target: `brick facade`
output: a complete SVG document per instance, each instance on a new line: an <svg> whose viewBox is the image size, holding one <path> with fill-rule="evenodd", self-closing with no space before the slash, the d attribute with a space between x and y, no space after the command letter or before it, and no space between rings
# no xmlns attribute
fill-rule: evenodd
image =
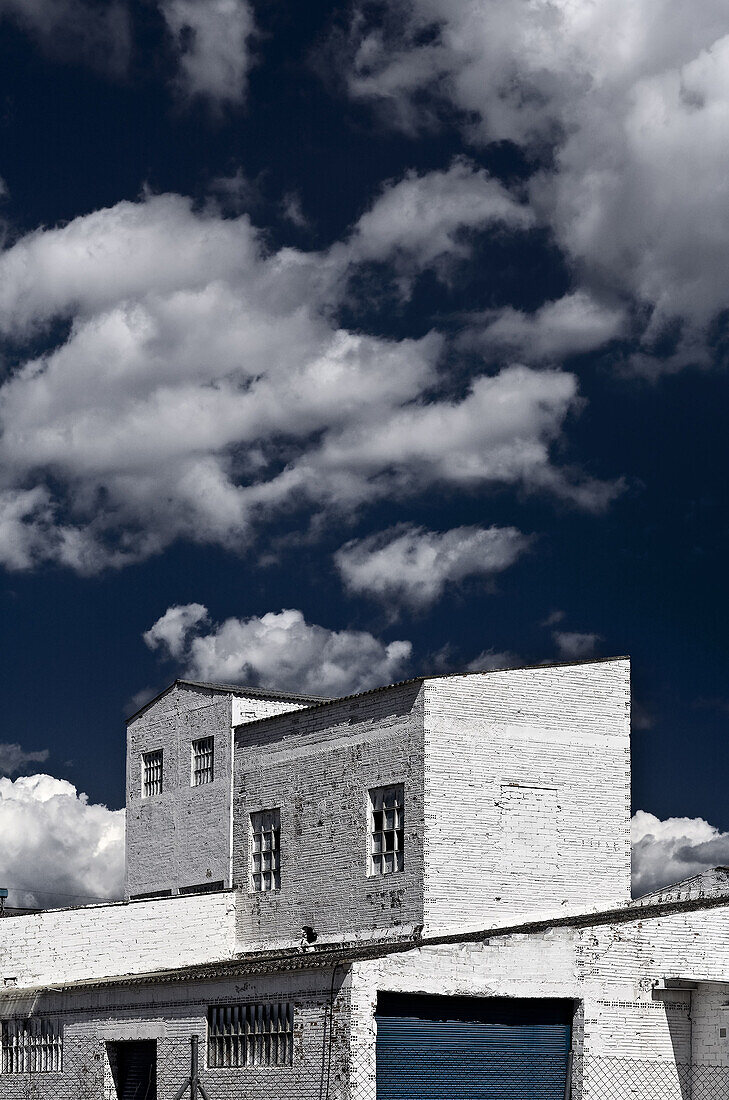
<svg viewBox="0 0 729 1100"><path fill-rule="evenodd" d="M293 717L289 715L241 727L236 732L234 795L234 883L241 888L238 932L241 945L299 941L303 925L311 926L322 937L418 926L423 924L423 686L420 682L306 710ZM405 789L405 870L401 873L372 877L367 876L367 821L369 789L402 782ZM281 889L271 894L249 893L248 842L250 812L280 806L282 855Z"/></svg>
<svg viewBox="0 0 729 1100"><path fill-rule="evenodd" d="M185 1080L191 1035L200 1039L202 1079L211 1099L376 1100L376 1005L379 992L498 998L570 999L573 1003L573 1100L637 1097L650 1100L709 1100L729 1087L729 872L722 868L636 901L629 901L629 665L621 660L417 680L317 706L180 684L157 700L129 725L129 891L186 887L219 875L232 889L8 918L0 921L0 1016L16 1020L46 1014L63 1023L63 1073L0 1075L0 1100L99 1100L113 1096L109 1044L136 1040L156 1042L159 1100L171 1100ZM213 1069L205 1059L209 1007L237 1004L293 1004L294 1064ZM370 877L367 860L369 790L402 783L405 812L404 871ZM249 836L251 812L280 809L281 887L267 895L250 891ZM212 734L225 767L210 785L190 788L191 740ZM141 799L141 753L160 747L165 755L166 785L160 797ZM316 933L312 944L301 939L305 924Z"/></svg>
<svg viewBox="0 0 729 1100"><path fill-rule="evenodd" d="M561 913L586 906L605 907L630 899L630 676L627 659L449 677L425 681L425 775L426 819L425 848L425 925L432 930L480 928L493 919L539 912Z"/></svg>
<svg viewBox="0 0 729 1100"><path fill-rule="evenodd" d="M279 712L300 709L306 703L282 696L217 689L179 682L129 722L127 740L126 893L127 897L159 891L168 892L219 882L228 888L231 883L231 793L233 724L259 719ZM192 744L195 739L214 736L214 782L195 787L191 785ZM145 752L163 750L163 792L151 798L142 798L142 757Z"/></svg>

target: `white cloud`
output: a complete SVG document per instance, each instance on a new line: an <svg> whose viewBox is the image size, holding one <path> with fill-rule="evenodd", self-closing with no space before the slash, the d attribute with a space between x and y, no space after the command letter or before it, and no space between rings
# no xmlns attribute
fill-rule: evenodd
<svg viewBox="0 0 729 1100"><path fill-rule="evenodd" d="M183 676L194 680L257 685L309 694L334 697L395 681L403 676L412 651L410 641L394 641L386 645L367 632L351 630L334 631L306 621L299 610L284 610L246 619L230 618L219 624L211 624L196 604L172 608L143 636L148 645L183 663ZM177 629L180 623L185 624L182 637Z"/></svg>
<svg viewBox="0 0 729 1100"><path fill-rule="evenodd" d="M0 743L0 776L10 776L23 771L31 764L44 763L48 758L50 750L28 751L24 750L18 743Z"/></svg>
<svg viewBox="0 0 729 1100"><path fill-rule="evenodd" d="M553 631L553 637L558 649L560 656L568 660L587 658L593 655L602 639L599 634L593 633L570 631Z"/></svg>
<svg viewBox="0 0 729 1100"><path fill-rule="evenodd" d="M247 217L224 221L213 211L192 212L190 199L171 194L146 197L142 202L126 202L79 217L61 228L35 230L0 255L0 328L17 339L30 334L54 318L75 318L77 326L94 317L105 317L110 309L154 295L161 301L174 292L201 290L219 281L229 283L253 269L260 254L258 238Z"/></svg>
<svg viewBox="0 0 729 1100"><path fill-rule="evenodd" d="M549 166L532 178L529 187L533 208L552 229L581 278L599 294L604 288L630 295L649 320L644 335L646 348L675 317L686 322L686 349L676 362L700 351L697 336L711 318L729 304L729 193L725 185L725 151L729 138L729 12L723 0L701 0L686 6L667 0L507 0L499 4L454 4L446 0L400 0L389 7L387 21L369 24L361 7L353 22L348 63L351 94L379 104L401 126L432 125L443 100L459 111L469 141L512 141L531 152L550 149Z"/></svg>
<svg viewBox="0 0 729 1100"><path fill-rule="evenodd" d="M212 209L197 211L180 196L162 194L78 218L62 228L33 232L0 254L0 331L19 345L42 338L56 318L71 323L65 341L21 365L0 387L0 562L19 570L49 559L86 573L148 557L180 538L241 550L280 509L348 510L379 498L414 493L438 483L458 488L497 484L553 494L583 508L603 508L620 487L595 481L555 464L551 451L580 402L574 375L515 366L477 378L460 398L449 397L441 364L445 340L436 332L416 340L388 340L338 328L334 317L360 244L342 244L324 253L268 252L247 217L225 219ZM409 248L413 265L428 265L452 239L458 218L446 211L438 249L430 250L406 224L400 256ZM369 239L368 256L386 244L372 230L351 240ZM457 187L475 185L461 165L455 175ZM374 225L378 202L388 202L389 190L369 211ZM476 181L489 192L491 180Z"/></svg>
<svg viewBox="0 0 729 1100"><path fill-rule="evenodd" d="M419 268L438 265L469 253L466 231L494 227L524 230L534 225L534 216L528 206L518 201L497 181L464 159L456 159L447 170L431 172L420 176L411 171L400 181L388 184L374 204L361 216L347 246L351 259L403 261L407 271L414 264Z"/></svg>
<svg viewBox="0 0 729 1100"><path fill-rule="evenodd" d="M483 651L467 664L466 669L471 672L490 671L502 669L516 668L524 662L517 654L511 651L499 651L492 649Z"/></svg>
<svg viewBox="0 0 729 1100"><path fill-rule="evenodd" d="M202 624L208 620L207 607L196 602L185 605L171 606L164 614L142 637L151 649L162 647L171 658L178 660L182 657L191 634Z"/></svg>
<svg viewBox="0 0 729 1100"><path fill-rule="evenodd" d="M245 94L247 76L251 61L250 52L250 39L254 31L254 17L247 0L160 0L160 8L179 51L179 83L184 94L190 97L203 97L217 105L242 102Z"/></svg>
<svg viewBox="0 0 729 1100"><path fill-rule="evenodd" d="M415 608L422 608L436 602L448 584L456 584L471 576L491 576L510 567L529 545L529 538L513 527L461 527L443 532L431 531L421 527L402 525L347 543L336 552L335 561L345 586L350 592L366 595L390 605L400 603Z"/></svg>
<svg viewBox="0 0 729 1100"><path fill-rule="evenodd" d="M548 302L530 314L507 307L470 318L470 324L463 341L468 346L515 355L522 361L559 360L567 356L593 351L625 333L626 323L624 312L621 308L599 303L586 292L578 290L555 301Z"/></svg>
<svg viewBox="0 0 729 1100"><path fill-rule="evenodd" d="M47 907L60 907L87 903L91 899L120 898L123 892L124 860L124 810L110 811L104 805L92 804L68 782L41 773L16 779L0 778L0 834L3 838L0 871L1 884L10 889L10 904Z"/></svg>
<svg viewBox="0 0 729 1100"><path fill-rule="evenodd" d="M285 474L284 483L309 479L333 499L343 492L349 498L365 498L381 494L386 486L391 496L433 483L464 487L499 483L546 490L581 507L597 511L605 508L621 487L584 478L579 473L552 466L549 445L559 437L565 418L578 401L576 377L557 371L536 371L519 365L502 369L497 375L477 377L463 399L413 403L375 422L366 417L330 434L296 471ZM349 473L343 486L340 475L343 469Z"/></svg>
<svg viewBox="0 0 729 1100"><path fill-rule="evenodd" d="M723 833L702 818L669 818L663 821L649 813L640 810L632 817L631 828L633 851L633 895L637 896L654 891L666 885L680 881L713 867L729 865L729 833Z"/></svg>
<svg viewBox="0 0 729 1100"><path fill-rule="evenodd" d="M299 194L293 193L285 194L282 204L282 212L284 217L292 224L300 229L306 229L310 228L311 224L304 212Z"/></svg>

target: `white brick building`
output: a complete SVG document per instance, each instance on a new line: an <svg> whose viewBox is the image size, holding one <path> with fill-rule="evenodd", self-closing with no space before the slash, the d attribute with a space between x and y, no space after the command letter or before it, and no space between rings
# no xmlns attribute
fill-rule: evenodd
<svg viewBox="0 0 729 1100"><path fill-rule="evenodd" d="M0 922L1 1097L173 1099L184 1087L197 1043L202 1097L298 1100L499 1100L627 1097L636 1100L709 1100L729 1095L729 875L720 870L634 903L629 895L629 662L618 660L420 679L332 701L179 681L129 721L127 766L127 902L7 918Z"/></svg>

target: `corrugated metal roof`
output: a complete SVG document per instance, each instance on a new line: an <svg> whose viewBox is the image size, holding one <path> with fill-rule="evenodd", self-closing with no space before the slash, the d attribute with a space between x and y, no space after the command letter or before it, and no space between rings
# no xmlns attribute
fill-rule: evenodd
<svg viewBox="0 0 729 1100"><path fill-rule="evenodd" d="M124 986L201 981L253 973L330 967L349 962L363 961L413 949L483 942L515 935L537 934L563 928L584 928L641 921L670 914L729 907L729 897L718 897L678 900L646 905L632 901L613 909L590 911L559 917L536 919L460 933L433 935L412 934L399 940L390 939L371 942L341 942L303 948L290 948L242 953L235 959L138 974L126 974L39 986L5 990L0 987L0 1002L7 996L27 995L45 990L60 992L119 985Z"/></svg>

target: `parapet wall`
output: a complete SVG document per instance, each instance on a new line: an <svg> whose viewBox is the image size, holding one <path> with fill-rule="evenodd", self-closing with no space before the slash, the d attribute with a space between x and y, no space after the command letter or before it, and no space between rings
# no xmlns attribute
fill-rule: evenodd
<svg viewBox="0 0 729 1100"><path fill-rule="evenodd" d="M0 919L0 982L5 986L30 987L59 984L127 974L138 974L228 959L235 954L235 898L233 892L186 896L44 912Z"/></svg>

